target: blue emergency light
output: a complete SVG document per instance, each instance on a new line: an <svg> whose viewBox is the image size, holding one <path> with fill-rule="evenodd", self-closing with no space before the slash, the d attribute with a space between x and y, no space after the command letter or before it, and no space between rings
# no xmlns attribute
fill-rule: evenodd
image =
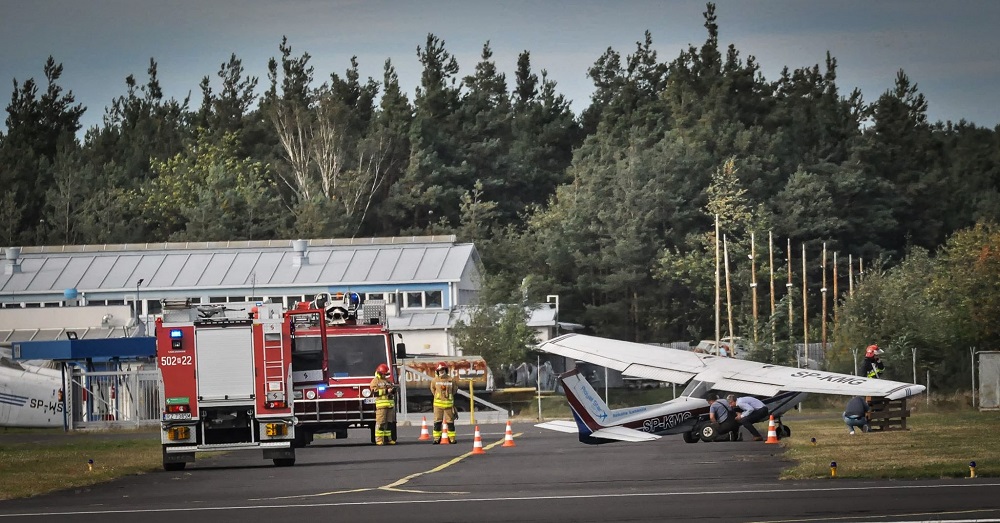
<svg viewBox="0 0 1000 523"><path fill-rule="evenodd" d="M171 329L169 333L169 337L172 339L180 339L183 337L183 333L181 329Z"/></svg>

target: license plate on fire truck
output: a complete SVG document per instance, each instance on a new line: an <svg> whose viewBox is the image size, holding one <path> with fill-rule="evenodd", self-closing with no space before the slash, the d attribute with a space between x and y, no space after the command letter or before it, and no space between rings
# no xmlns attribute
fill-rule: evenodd
<svg viewBox="0 0 1000 523"><path fill-rule="evenodd" d="M192 418L192 413L164 413L162 418L164 421L173 420L188 420Z"/></svg>
<svg viewBox="0 0 1000 523"><path fill-rule="evenodd" d="M366 404L373 404L375 403L375 399L374 397L370 397L368 398L364 398L363 403Z"/></svg>

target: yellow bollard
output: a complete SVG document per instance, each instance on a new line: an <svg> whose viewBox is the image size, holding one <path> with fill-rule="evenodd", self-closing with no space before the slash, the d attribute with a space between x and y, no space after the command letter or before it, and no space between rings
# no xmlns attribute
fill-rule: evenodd
<svg viewBox="0 0 1000 523"><path fill-rule="evenodd" d="M971 461L969 465L970 471L970 478L975 478L976 476L976 463L975 461Z"/></svg>
<svg viewBox="0 0 1000 523"><path fill-rule="evenodd" d="M831 473L831 477L836 477L837 465L837 464L834 460L830 465Z"/></svg>
<svg viewBox="0 0 1000 523"><path fill-rule="evenodd" d="M93 459L89 459L88 462L88 472L92 472L93 470Z"/></svg>

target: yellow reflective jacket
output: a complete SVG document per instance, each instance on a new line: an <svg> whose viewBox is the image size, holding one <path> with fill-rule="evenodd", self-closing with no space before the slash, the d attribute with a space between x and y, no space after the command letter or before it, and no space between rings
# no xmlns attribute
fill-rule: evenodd
<svg viewBox="0 0 1000 523"><path fill-rule="evenodd" d="M439 408L452 408L454 405L454 398L455 392L458 387L458 380L449 376L440 377L435 375L430 384L430 390L433 395L433 406Z"/></svg>
<svg viewBox="0 0 1000 523"><path fill-rule="evenodd" d="M370 384L370 387L374 395L376 408L395 408L394 397L394 386L390 381L377 374Z"/></svg>

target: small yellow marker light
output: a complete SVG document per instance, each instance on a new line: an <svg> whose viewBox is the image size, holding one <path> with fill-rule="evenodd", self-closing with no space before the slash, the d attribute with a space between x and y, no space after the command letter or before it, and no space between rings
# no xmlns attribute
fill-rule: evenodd
<svg viewBox="0 0 1000 523"><path fill-rule="evenodd" d="M970 478L975 478L976 476L976 463L975 461L971 461L969 465L970 471Z"/></svg>
<svg viewBox="0 0 1000 523"><path fill-rule="evenodd" d="M287 426L283 423L269 423L265 425L266 431L266 435L269 437L282 436L287 435Z"/></svg>
<svg viewBox="0 0 1000 523"><path fill-rule="evenodd" d="M88 459L88 472L92 472L93 470L93 459Z"/></svg>
<svg viewBox="0 0 1000 523"><path fill-rule="evenodd" d="M836 461L832 461L830 465L831 473L831 477L836 477L837 465Z"/></svg>

